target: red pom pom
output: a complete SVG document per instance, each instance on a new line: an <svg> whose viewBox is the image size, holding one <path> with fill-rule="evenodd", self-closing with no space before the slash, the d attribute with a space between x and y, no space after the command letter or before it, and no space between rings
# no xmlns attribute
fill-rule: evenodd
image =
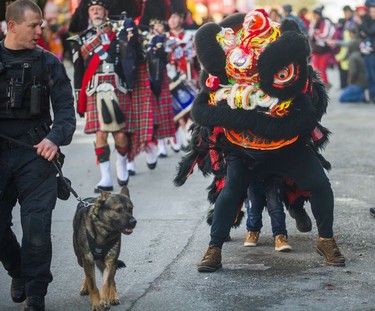
<svg viewBox="0 0 375 311"><path fill-rule="evenodd" d="M220 80L217 76L209 75L209 76L206 81L206 85L208 89L210 89L212 91L216 90L219 86L220 82Z"/></svg>

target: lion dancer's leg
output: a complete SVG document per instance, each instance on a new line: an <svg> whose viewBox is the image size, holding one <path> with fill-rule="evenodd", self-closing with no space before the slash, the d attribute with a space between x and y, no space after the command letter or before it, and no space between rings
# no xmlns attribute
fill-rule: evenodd
<svg viewBox="0 0 375 311"><path fill-rule="evenodd" d="M110 158L110 149L108 143L108 132L98 131L96 133L95 153L97 158L97 162L99 163L101 175L101 179L94 190L95 193L99 193L101 191L113 191L112 175L111 171Z"/></svg>
<svg viewBox="0 0 375 311"><path fill-rule="evenodd" d="M117 132L113 134L115 141L115 148L117 153L116 166L117 179L118 183L120 186L124 186L128 184L129 178L129 174L127 166L128 162L128 141L127 136L125 133L121 132Z"/></svg>

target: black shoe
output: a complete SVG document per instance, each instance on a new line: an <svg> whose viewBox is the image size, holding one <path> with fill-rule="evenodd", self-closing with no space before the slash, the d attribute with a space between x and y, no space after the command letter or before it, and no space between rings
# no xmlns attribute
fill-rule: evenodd
<svg viewBox="0 0 375 311"><path fill-rule="evenodd" d="M119 186L123 187L121 186L127 186L127 185L129 181L129 175L128 178L124 181L123 181L119 179L117 179Z"/></svg>
<svg viewBox="0 0 375 311"><path fill-rule="evenodd" d="M98 186L94 189L94 193L101 193L103 191L109 192L113 191L113 186Z"/></svg>
<svg viewBox="0 0 375 311"><path fill-rule="evenodd" d="M128 170L129 175L132 176L136 175L136 172L133 170Z"/></svg>
<svg viewBox="0 0 375 311"><path fill-rule="evenodd" d="M157 156L160 158L167 158L168 155L164 153L161 153Z"/></svg>
<svg viewBox="0 0 375 311"><path fill-rule="evenodd" d="M26 305L24 309L26 311L45 311L45 303L44 296L28 296L26 299Z"/></svg>
<svg viewBox="0 0 375 311"><path fill-rule="evenodd" d="M20 303L22 302L26 299L25 288L25 283L23 278L12 278L11 285L11 297L14 303Z"/></svg>
<svg viewBox="0 0 375 311"><path fill-rule="evenodd" d="M158 161L155 162L150 164L146 162L147 165L150 170L152 170L156 168L157 162Z"/></svg>
<svg viewBox="0 0 375 311"><path fill-rule="evenodd" d="M172 145L171 148L175 153L179 153L181 149L182 148L174 148Z"/></svg>
<svg viewBox="0 0 375 311"><path fill-rule="evenodd" d="M375 217L375 208L370 208L369 212L370 210L370 215L374 217Z"/></svg>
<svg viewBox="0 0 375 311"><path fill-rule="evenodd" d="M288 211L289 211L290 216L296 221L296 225L297 229L301 232L310 232L312 229L312 223L310 218L306 211L303 207L292 208L290 207Z"/></svg>

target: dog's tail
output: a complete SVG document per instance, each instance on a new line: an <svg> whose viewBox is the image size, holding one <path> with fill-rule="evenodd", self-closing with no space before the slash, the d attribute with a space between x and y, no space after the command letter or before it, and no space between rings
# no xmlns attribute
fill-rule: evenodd
<svg viewBox="0 0 375 311"><path fill-rule="evenodd" d="M117 263L116 270L123 268L127 267L126 266L125 262L124 262L121 260L117 260Z"/></svg>

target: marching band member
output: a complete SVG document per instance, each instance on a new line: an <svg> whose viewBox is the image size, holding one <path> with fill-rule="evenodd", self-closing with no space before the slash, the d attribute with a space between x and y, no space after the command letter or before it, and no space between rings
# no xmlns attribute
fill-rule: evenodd
<svg viewBox="0 0 375 311"><path fill-rule="evenodd" d="M159 157L167 157L167 144L168 138L174 137L175 130L173 106L172 101L172 95L169 86L169 80L167 74L166 68L168 64L169 56L166 50L167 37L166 33L167 23L170 13L171 6L169 0L155 0L151 1L146 1L144 6L143 13L141 17L139 27L148 31L145 40L148 62L148 69L151 88L152 92L151 99L153 110L155 135L158 141Z"/></svg>
<svg viewBox="0 0 375 311"><path fill-rule="evenodd" d="M171 4L171 14L168 20L169 31L168 34L168 41L167 45L170 51L169 56L168 75L172 82L180 78L185 79L190 82L190 87L196 89L198 78L198 70L194 64L194 56L193 41L194 33L191 31L186 31L183 27L184 22L187 11L186 5L184 1L173 1ZM186 124L190 117L189 113L187 112L177 119L175 136L171 143L172 149L177 153L180 149L184 140L184 132L187 127ZM176 101L185 100L177 97ZM193 97L191 102L186 98L187 103L192 103Z"/></svg>
<svg viewBox="0 0 375 311"><path fill-rule="evenodd" d="M152 119L150 111L149 92L149 86L143 50L137 36L138 32L132 19L128 18L124 19L122 27L116 29L114 22L107 19L110 5L115 5L117 1L93 0L81 2L72 20L82 24L82 13L86 11L89 21L89 28L69 40L73 41L74 85L76 91L77 111L81 116L86 115L85 134L95 134L95 154L100 167L101 179L95 188L95 192L113 190L110 159L110 149L108 141L108 133L112 134L115 141L115 149L117 154L116 167L117 179L120 186L127 185L129 178L127 166L128 158L132 159L137 154L147 148L152 149L152 138L150 134L152 130ZM157 156L152 156L148 163L155 168ZM73 23L70 29L81 30L77 24Z"/></svg>
<svg viewBox="0 0 375 311"><path fill-rule="evenodd" d="M151 37L148 43L147 51L150 83L152 92L151 100L154 113L154 123L155 135L158 141L159 157L167 157L166 139L174 136L175 130L172 100L172 96L169 87L169 82L166 69L166 66L168 62L168 56L165 50L166 35L165 34L165 23L161 20L154 19L150 21Z"/></svg>

